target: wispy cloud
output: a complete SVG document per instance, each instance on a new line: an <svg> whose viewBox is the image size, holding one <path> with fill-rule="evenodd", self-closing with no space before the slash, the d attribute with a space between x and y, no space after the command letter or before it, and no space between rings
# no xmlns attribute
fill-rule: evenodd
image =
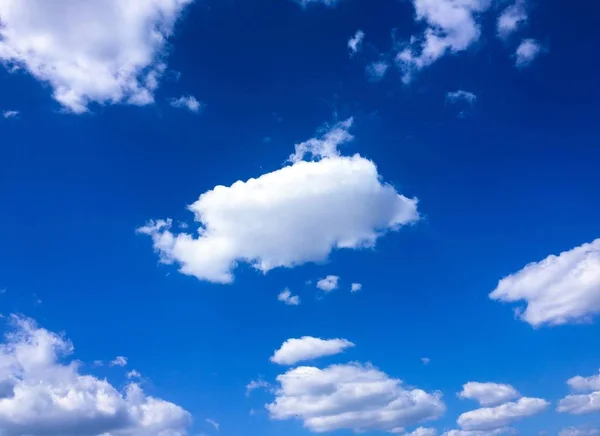
<svg viewBox="0 0 600 436"><path fill-rule="evenodd" d="M517 68L522 68L526 67L532 63L538 56L542 51L542 47L539 42L534 39L524 39L518 47L515 54L515 60Z"/></svg>
<svg viewBox="0 0 600 436"><path fill-rule="evenodd" d="M356 54L361 48L365 35L365 34L362 30L358 30L355 35L351 38L350 39L347 44L350 51L351 56Z"/></svg>
<svg viewBox="0 0 600 436"><path fill-rule="evenodd" d="M497 30L498 36L502 39L506 39L515 32L518 28L526 23L528 18L525 2L521 0L517 0L515 4L509 6L502 12L497 21Z"/></svg>
<svg viewBox="0 0 600 436"><path fill-rule="evenodd" d="M20 113L20 111L12 110L6 110L2 112L2 116L6 119L13 118L17 117Z"/></svg>

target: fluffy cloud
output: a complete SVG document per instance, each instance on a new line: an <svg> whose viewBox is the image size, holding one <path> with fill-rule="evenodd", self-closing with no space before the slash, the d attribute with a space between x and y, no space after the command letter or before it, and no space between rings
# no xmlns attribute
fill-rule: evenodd
<svg viewBox="0 0 600 436"><path fill-rule="evenodd" d="M286 288L278 295L278 300L286 304L287 305L292 305L296 306L300 304L300 297L296 295L292 295L291 291L290 290Z"/></svg>
<svg viewBox="0 0 600 436"><path fill-rule="evenodd" d="M576 376L568 380L567 383L573 390L580 392L586 392L600 390L600 373L595 375L587 377L580 376Z"/></svg>
<svg viewBox="0 0 600 436"><path fill-rule="evenodd" d="M193 96L182 96L178 98L169 100L172 107L186 109L192 112L197 113L202 109L204 105L200 102Z"/></svg>
<svg viewBox="0 0 600 436"><path fill-rule="evenodd" d="M557 409L558 412L578 415L600 411L600 391L595 391L588 394L569 395L559 401Z"/></svg>
<svg viewBox="0 0 600 436"><path fill-rule="evenodd" d="M557 256L551 255L539 262L531 263L521 270L500 280L495 290L489 295L491 299L504 302L517 302L522 300L526 302L527 309L517 311L520 318L535 327L543 325L559 325L571 322L580 322L590 320L592 316L600 312L600 238L596 240L564 252Z"/></svg>
<svg viewBox="0 0 600 436"><path fill-rule="evenodd" d="M277 267L293 267L304 263L324 261L333 249L356 249L373 246L386 231L394 230L418 220L417 201L399 194L391 185L383 183L374 163L357 154L353 156L341 156L337 147L353 138L348 131L352 123L351 119L337 124L320 136L296 145L296 151L289 157L290 165L247 181L239 181L228 187L218 186L200 196L198 200L188 207L199 224L198 234L172 232L172 220L152 221L137 231L151 236L162 263L179 263L181 273L217 283L230 283L234 280L233 272L238 262L245 262L265 273ZM301 159L312 157L310 161Z"/></svg>
<svg viewBox="0 0 600 436"><path fill-rule="evenodd" d="M436 419L444 413L445 407L439 391L431 394L422 390L404 387L400 380L391 378L373 366L355 364L333 365L323 369L312 367L298 367L278 376L279 387L274 401L266 406L272 419L282 420L289 419L301 419L305 427L314 432L327 432L344 429L352 430L356 432L377 431L401 433L404 427L430 420Z"/></svg>
<svg viewBox="0 0 600 436"><path fill-rule="evenodd" d="M352 283L351 286L351 292L357 292L361 290L362 290L362 284L360 283Z"/></svg>
<svg viewBox="0 0 600 436"><path fill-rule="evenodd" d="M474 93L462 90L455 91L446 93L446 101L450 103L454 103L465 102L470 105L474 104L477 98Z"/></svg>
<svg viewBox="0 0 600 436"><path fill-rule="evenodd" d="M355 55L361 48L365 35L363 31L362 30L358 30L355 35L351 38L350 39L347 44L351 55Z"/></svg>
<svg viewBox="0 0 600 436"><path fill-rule="evenodd" d="M515 4L511 5L504 9L497 21L497 30L499 38L505 39L515 32L519 27L527 22L528 16L524 0L517 0Z"/></svg>
<svg viewBox="0 0 600 436"><path fill-rule="evenodd" d="M529 65L541 52L542 48L538 41L534 39L524 39L518 47L515 53L515 60L517 68L523 68Z"/></svg>
<svg viewBox="0 0 600 436"><path fill-rule="evenodd" d="M147 396L137 384L130 382L122 392L105 381L92 376L80 374L78 361L62 364L62 359L73 351L73 345L65 338L37 326L33 320L14 316L10 318L11 329L0 347L0 426L3 436L20 436L26 434L31 436L62 435L88 436L103 434L114 436L179 436L187 434L186 429L190 422L190 415L181 407L163 400Z"/></svg>
<svg viewBox="0 0 600 436"><path fill-rule="evenodd" d="M561 430L558 436L596 436L600 435L600 430L593 428L588 428L582 427L578 428L574 427L572 427Z"/></svg>
<svg viewBox="0 0 600 436"><path fill-rule="evenodd" d="M506 427L516 421L539 413L545 410L549 405L547 401L537 398L530 398L524 397L515 402L509 402L496 407L482 408L467 412L460 415L457 422L464 430L474 430L483 431L494 430Z"/></svg>
<svg viewBox="0 0 600 436"><path fill-rule="evenodd" d="M410 82L416 72L432 64L447 53L457 53L465 50L478 40L481 34L480 27L477 21L477 15L486 11L490 6L491 0L413 0L416 13L416 20L426 23L426 28L422 35L412 38L409 44L397 54L396 61L403 73L403 81L406 83Z"/></svg>
<svg viewBox="0 0 600 436"><path fill-rule="evenodd" d="M133 1L109 0L82 1L76 0L63 0L50 2L35 0L0 0L0 15L2 19L0 30L0 59L11 68L15 66L22 67L37 79L50 84L55 99L66 109L76 113L86 112L89 103L127 103L141 105L153 102L153 93L166 66L162 61L167 39L183 9L191 0L137 0Z"/></svg>
<svg viewBox="0 0 600 436"><path fill-rule="evenodd" d="M324 278L319 280L317 283L317 288L325 292L330 292L338 288L339 277L334 275L329 275Z"/></svg>
<svg viewBox="0 0 600 436"><path fill-rule="evenodd" d="M325 340L313 337L306 336L298 339L293 338L286 340L270 359L274 363L282 365L293 365L299 362L319 358L317 357L329 356L341 353L346 349L355 346L353 343L345 339L335 339Z"/></svg>
<svg viewBox="0 0 600 436"><path fill-rule="evenodd" d="M515 388L507 384L469 382L463 385L463 390L457 395L463 399L472 399L477 401L482 406L493 406L521 397Z"/></svg>

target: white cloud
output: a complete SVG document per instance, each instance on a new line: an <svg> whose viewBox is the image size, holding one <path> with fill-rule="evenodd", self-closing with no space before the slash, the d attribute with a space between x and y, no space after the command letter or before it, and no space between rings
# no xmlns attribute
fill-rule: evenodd
<svg viewBox="0 0 600 436"><path fill-rule="evenodd" d="M391 378L373 366L354 363L342 365L333 365L323 369L312 367L300 367L292 369L276 378L280 385L276 393L275 400L266 406L272 419L282 420L291 419L301 419L306 428L314 432L328 432L344 429L352 430L356 432L379 431L400 433L404 427L435 419L441 416L445 409L441 393L437 392L431 394L419 389L405 388L400 380Z"/></svg>
<svg viewBox="0 0 600 436"><path fill-rule="evenodd" d="M543 325L559 325L571 322L581 322L590 320L592 316L600 312L600 238L594 241L577 247L556 256L552 255L541 261L528 264L525 268L500 280L495 290L489 295L491 299L506 302L517 302L523 300L527 303L526 309L517 311L519 318L535 327Z"/></svg>
<svg viewBox="0 0 600 436"><path fill-rule="evenodd" d="M454 103L465 102L471 105L474 104L477 98L474 93L462 90L455 91L446 93L446 101L450 103Z"/></svg>
<svg viewBox="0 0 600 436"><path fill-rule="evenodd" d="M92 1L64 0L51 2L35 0L0 0L0 15L2 19L0 30L0 60L7 64L7 68L22 67L40 81L49 83L53 90L54 97L65 109L77 113L86 112L88 105L92 102L103 104L111 103L148 104L153 102L153 93L166 66L163 61L167 39L172 33L175 23L184 8L192 0L141 0L124 2L119 0L98 0Z"/></svg>
<svg viewBox="0 0 600 436"><path fill-rule="evenodd" d="M361 48L365 35L363 31L362 30L358 30L355 35L351 38L350 39L347 44L351 55L355 55Z"/></svg>
<svg viewBox="0 0 600 436"><path fill-rule="evenodd" d="M580 376L576 376L568 380L567 383L573 390L581 392L586 392L600 390L600 373L595 375L587 377Z"/></svg>
<svg viewBox="0 0 600 436"><path fill-rule="evenodd" d="M333 249L357 249L374 246L378 238L388 231L394 231L419 219L416 200L401 195L390 185L383 183L374 163L357 154L353 156L340 156L337 147L352 138L348 131L352 123L351 119L335 125L321 136L296 145L296 152L290 156L291 165L244 182L239 181L228 187L218 186L200 196L198 200L188 207L195 215L195 219L199 224L198 234L175 233L171 230L172 220L152 221L137 231L152 236L154 248L159 254L162 263L179 263L181 273L217 283L230 283L234 280L233 271L239 262L246 262L264 273L279 267L292 267L309 262L325 261ZM314 157L312 161L300 160L309 156Z"/></svg>
<svg viewBox="0 0 600 436"><path fill-rule="evenodd" d="M126 357L122 356L117 356L114 360L110 362L110 366L118 366L122 367L126 366L128 361Z"/></svg>
<svg viewBox="0 0 600 436"><path fill-rule="evenodd" d="M504 9L497 21L497 30L499 38L505 39L515 32L519 27L527 22L528 16L524 0L517 0L515 4L511 5Z"/></svg>
<svg viewBox="0 0 600 436"><path fill-rule="evenodd" d="M287 305L292 305L296 306L300 304L300 297L297 295L292 295L291 291L290 290L286 288L278 295L278 300L285 303Z"/></svg>
<svg viewBox="0 0 600 436"><path fill-rule="evenodd" d="M213 426L216 431L219 431L220 427L219 423L209 418L208 417L205 421L212 426Z"/></svg>
<svg viewBox="0 0 600 436"><path fill-rule="evenodd" d="M378 82L382 80L385 76L389 68L389 63L386 61L377 61L370 64L366 67L366 71L367 79L371 82Z"/></svg>
<svg viewBox="0 0 600 436"><path fill-rule="evenodd" d="M2 112L2 116L6 119L13 118L17 117L20 113L19 111L13 110L6 110ZM1 26L0 28L1 30Z"/></svg>
<svg viewBox="0 0 600 436"><path fill-rule="evenodd" d="M530 398L524 397L514 402L509 402L496 407L482 408L467 412L460 415L457 422L464 430L478 430L482 431L503 428L523 418L531 416L543 412L549 405L548 401L538 398Z"/></svg>
<svg viewBox="0 0 600 436"><path fill-rule="evenodd" d="M357 292L361 290L362 290L362 284L360 283L352 283L351 286L351 292Z"/></svg>
<svg viewBox="0 0 600 436"><path fill-rule="evenodd" d="M542 48L538 41L531 39L524 39L518 47L515 53L516 67L523 68L529 65L541 52Z"/></svg>
<svg viewBox="0 0 600 436"><path fill-rule="evenodd" d="M198 101L195 97L190 95L191 96L182 96L176 99L170 99L170 105L176 108L182 108L187 109L192 112L197 113L204 107L203 103Z"/></svg>
<svg viewBox="0 0 600 436"><path fill-rule="evenodd" d="M0 384L2 388L0 404L0 426L3 436L89 435L108 434L115 436L184 436L191 420L189 414L179 406L145 394L138 384L129 383L122 392L115 388L106 380L78 373L80 364L76 361L62 363L63 359L73 352L73 345L63 337L39 327L30 319L12 316L10 320L11 328L0 348Z"/></svg>
<svg viewBox="0 0 600 436"><path fill-rule="evenodd" d="M324 278L319 280L316 285L317 288L325 292L330 292L337 289L338 287L339 277L334 275L329 275Z"/></svg>
<svg viewBox="0 0 600 436"><path fill-rule="evenodd" d="M314 359L325 356L335 355L343 352L344 350L355 346L353 343L345 339L335 339L325 340L313 337L306 336L298 339L292 338L285 341L279 349L275 351L274 355L270 358L271 362L283 365L293 365L299 362Z"/></svg>
<svg viewBox="0 0 600 436"><path fill-rule="evenodd" d="M577 428L575 427L565 428L565 429L561 430L558 436L596 436L600 435L600 430L595 428L591 428L581 427Z"/></svg>
<svg viewBox="0 0 600 436"><path fill-rule="evenodd" d="M409 44L397 54L396 59L397 64L403 73L403 82L409 83L416 72L432 64L447 53L456 53L466 50L479 39L481 33L479 24L477 22L477 15L486 11L490 6L490 0L413 0L416 13L416 20L426 23L426 28L422 35L416 37L412 37Z"/></svg>
<svg viewBox="0 0 600 436"><path fill-rule="evenodd" d="M521 397L516 389L510 385L506 384L469 382L463 385L463 390L458 394L459 398L476 400L481 406L493 406Z"/></svg>
<svg viewBox="0 0 600 436"><path fill-rule="evenodd" d="M258 389L271 390L271 384L264 380L260 379L256 380L252 380L246 387L246 396L249 396L253 391Z"/></svg>
<svg viewBox="0 0 600 436"><path fill-rule="evenodd" d="M405 433L404 436L435 436L437 435L437 431L432 428L428 428L420 427L409 433Z"/></svg>
<svg viewBox="0 0 600 436"><path fill-rule="evenodd" d="M421 358L421 360L424 365L428 365L430 362L431 361L430 358L426 357L422 357L424 358Z"/></svg>

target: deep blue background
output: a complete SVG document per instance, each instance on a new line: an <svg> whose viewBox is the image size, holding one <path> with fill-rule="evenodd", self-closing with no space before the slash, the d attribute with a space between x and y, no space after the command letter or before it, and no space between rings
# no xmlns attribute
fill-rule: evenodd
<svg viewBox="0 0 600 436"><path fill-rule="evenodd" d="M149 392L182 405L194 415L200 432L205 416L218 420L225 435L306 435L297 422L270 422L262 408L269 395L244 396L244 385L261 374L271 380L279 371L267 359L286 338L304 335L347 338L358 345L345 358L372 362L388 373L422 389L443 391L450 410L435 427L451 428L458 414L476 406L454 396L468 380L508 382L525 395L557 400L567 392L565 380L576 374L591 375L600 367L597 324L535 329L513 318L512 308L487 299L499 279L529 263L600 237L600 100L597 19L600 7L596 2L543 1L533 7L530 23L520 36L538 38L548 50L527 69L517 70L511 57L519 38L504 43L494 37L494 12L485 16L483 38L468 52L443 58L405 87L394 68L379 85L366 81L364 67L392 49L392 32L401 41L417 31L410 2L348 0L335 9L313 7L303 10L289 0L207 0L191 5L171 41L169 69L181 72L181 80L163 80L155 107L92 107L92 115L62 115L48 88L23 73L0 73L0 109L21 109L20 119L0 120L0 287L8 290L0 299L2 313L23 312L51 330L65 331L75 344L77 358L85 362L122 355L150 380ZM174 267L159 266L149 240L133 232L150 218L192 219L185 206L219 183L226 185L279 168L298 142L308 139L321 124L354 116L356 141L344 148L347 153L358 152L376 162L382 176L406 195L419 197L423 222L382 238L374 250L335 252L328 263L260 274L242 267L232 286L217 286L179 275ZM548 412L516 426L526 434L580 422L598 423L598 417L572 418ZM467 117L458 119L458 108L445 104L444 93L458 89L474 92L479 98ZM340 274L344 288L318 301L315 288L304 284L328 274ZM166 98L191 93L208 105L200 116L169 107ZM359 27L366 32L364 51L351 60L345 45ZM287 285L304 301L298 308L282 306L275 297ZM123 384L123 370L106 369L95 372ZM346 289L357 280L365 290L353 296ZM431 358L430 366L420 364L423 356Z"/></svg>

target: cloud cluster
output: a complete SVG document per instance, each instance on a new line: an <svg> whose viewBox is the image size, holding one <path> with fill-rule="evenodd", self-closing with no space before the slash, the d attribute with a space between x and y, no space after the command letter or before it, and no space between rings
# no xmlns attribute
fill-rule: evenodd
<svg viewBox="0 0 600 436"><path fill-rule="evenodd" d="M417 200L400 195L394 187L383 182L373 162L358 155L341 156L337 147L353 138L348 130L353 123L350 119L335 125L320 136L298 144L290 158L291 165L246 181L239 181L230 186L218 186L200 195L199 199L188 207L199 226L197 234L172 232L172 220L152 221L137 231L152 237L154 247L163 263L178 263L181 273L216 283L231 283L234 279L233 271L238 262L244 262L265 273L277 267L293 267L304 263L324 261L333 249L357 249L374 246L378 238L388 231L393 231L418 220Z"/></svg>
<svg viewBox="0 0 600 436"><path fill-rule="evenodd" d="M588 376L590 377L576 376L568 380L567 383L573 391L578 392L575 394L571 394L560 400L557 409L558 412L573 414L578 415L600 411L600 375Z"/></svg>
<svg viewBox="0 0 600 436"><path fill-rule="evenodd" d="M274 401L266 406L272 420L300 419L306 428L314 432L328 432L345 429L357 432L380 431L402 434L404 427L435 419L444 414L445 408L440 392L428 393L422 390L405 387L400 380L394 379L371 365L351 364L332 365L324 369L313 367L300 367L292 369L277 377L279 386L276 392Z"/></svg>
<svg viewBox="0 0 600 436"><path fill-rule="evenodd" d="M504 302L513 302L524 301L527 305L526 309L518 312L519 318L535 327L546 325L558 325L574 322L583 322L589 320L600 311L600 238L557 255L551 255L539 262L530 263L521 270L500 280L495 290L489 295L491 299Z"/></svg>
<svg viewBox="0 0 600 436"><path fill-rule="evenodd" d="M274 363L282 365L293 365L299 362L309 360L315 359L320 357L336 355L347 349L355 346L353 343L345 339L333 339L325 340L313 337L306 336L298 339L294 338L286 340L270 359Z"/></svg>
<svg viewBox="0 0 600 436"><path fill-rule="evenodd" d="M190 421L190 415L182 408L172 403L146 395L137 383L129 383L122 392L107 381L79 373L79 362L61 363L61 359L73 352L73 345L63 337L37 326L33 320L12 315L9 321L11 328L0 348L0 426L3 436L20 436L25 434L30 436L63 435L91 436L101 434L109 434L113 436L184 436Z"/></svg>
<svg viewBox="0 0 600 436"><path fill-rule="evenodd" d="M463 429L468 430L484 431L495 430L506 427L523 418L535 415L545 410L550 405L547 401L537 398L531 398L523 397L516 401L505 403L495 407L486 407L463 413L459 417L457 422Z"/></svg>
<svg viewBox="0 0 600 436"><path fill-rule="evenodd" d="M93 1L63 0L50 2L34 0L0 0L0 15L2 22L0 29L0 60L11 68L16 66L24 69L37 79L47 83L52 87L54 97L65 109L77 113L87 112L89 103L125 103L141 105L153 102L153 94L166 67L163 61L167 41L182 10L193 0L140 0L123 2L119 0L97 0Z"/></svg>
<svg viewBox="0 0 600 436"><path fill-rule="evenodd" d="M457 420L457 423L462 429L444 433L447 436L483 436L504 434L513 430L508 427L518 420L543 412L549 405L548 401L538 398L522 397L515 388L508 384L469 382L463 385L463 390L458 394L459 398L476 400L483 407L461 414ZM513 402L509 400L519 399Z"/></svg>

